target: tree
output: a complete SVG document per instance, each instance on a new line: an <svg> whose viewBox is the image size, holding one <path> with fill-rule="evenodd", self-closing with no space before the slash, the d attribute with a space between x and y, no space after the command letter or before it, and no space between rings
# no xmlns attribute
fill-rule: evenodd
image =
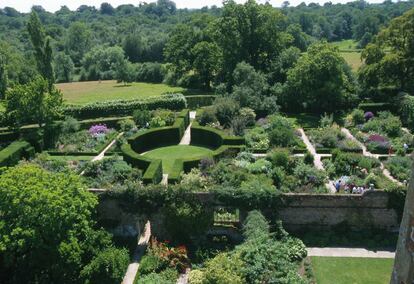
<svg viewBox="0 0 414 284"><path fill-rule="evenodd" d="M138 33L134 32L126 36L124 41L123 44L123 49L127 58L132 62L135 63L142 61L143 61L143 53L144 49L142 37Z"/></svg>
<svg viewBox="0 0 414 284"><path fill-rule="evenodd" d="M18 127L26 123L37 123L41 128L45 123L47 124L59 117L63 100L62 93L53 86L50 88L49 83L43 78L39 77L26 85L17 85L6 91L6 113L9 124L13 126Z"/></svg>
<svg viewBox="0 0 414 284"><path fill-rule="evenodd" d="M119 62L116 68L116 77L119 83L120 82L124 82L125 85L134 81L134 75L135 70L133 65L129 62L126 60L122 60L124 61Z"/></svg>
<svg viewBox="0 0 414 284"><path fill-rule="evenodd" d="M28 30L30 37L31 42L35 50L35 55L38 71L48 82L50 88L54 84L54 75L52 63L53 58L51 45L50 38L46 36L44 29L36 12L32 11L29 21L27 25Z"/></svg>
<svg viewBox="0 0 414 284"><path fill-rule="evenodd" d="M56 76L57 82L71 82L74 70L74 65L72 60L70 56L69 56L64 53L58 53L55 58L55 63L54 61L55 66Z"/></svg>
<svg viewBox="0 0 414 284"><path fill-rule="evenodd" d="M7 91L8 79L6 65L5 59L0 54L0 99L2 99L5 97L6 89Z"/></svg>
<svg viewBox="0 0 414 284"><path fill-rule="evenodd" d="M365 88L392 87L396 88L396 94L399 91L404 91L412 94L414 90L414 8L401 16L392 20L388 28L381 31L379 35L375 38L373 43L367 45L362 54L365 64L360 70L359 75L359 79L361 83Z"/></svg>
<svg viewBox="0 0 414 284"><path fill-rule="evenodd" d="M251 65L257 70L264 71L272 59L276 58L285 47L292 41L292 37L285 32L286 22L286 18L280 11L275 9L270 5L259 5L253 0L249 0L243 5L237 4L233 1L227 1L224 6L222 16L214 23L214 39L222 51L223 65L223 74L226 79L229 80L237 64L243 61Z"/></svg>
<svg viewBox="0 0 414 284"><path fill-rule="evenodd" d="M92 34L90 30L87 25L81 22L75 22L70 25L66 35L65 44L65 48L67 52L71 57L76 66L79 66L83 57L86 52L88 52L91 46L91 38Z"/></svg>
<svg viewBox="0 0 414 284"><path fill-rule="evenodd" d="M105 2L101 4L100 11L102 14L111 15L112 15L115 13L115 9L112 6L112 5L106 2Z"/></svg>
<svg viewBox="0 0 414 284"><path fill-rule="evenodd" d="M346 105L353 91L351 73L347 72L346 64L336 48L325 42L314 44L310 46L307 53L300 58L295 66L287 72L286 92L284 98L284 103L286 107L297 108L301 108L319 113L328 112L339 110Z"/></svg>
<svg viewBox="0 0 414 284"><path fill-rule="evenodd" d="M0 211L2 215L0 222L0 277L6 283L80 283L79 278L81 269L90 262L99 251L111 244L109 235L102 231L94 231L95 222L91 218L97 204L97 198L87 191L78 176L70 174L54 174L36 166L27 164L8 169L0 175Z"/></svg>
<svg viewBox="0 0 414 284"><path fill-rule="evenodd" d="M203 41L196 44L191 51L193 55L194 60L193 67L196 73L200 78L201 82L203 82L204 88L208 90L211 88L211 83L213 80L215 75L217 75L220 64L220 51L218 47L215 43L211 43Z"/></svg>

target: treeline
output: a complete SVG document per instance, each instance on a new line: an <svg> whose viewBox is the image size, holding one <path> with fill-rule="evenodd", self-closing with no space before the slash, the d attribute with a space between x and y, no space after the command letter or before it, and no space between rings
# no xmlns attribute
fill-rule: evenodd
<svg viewBox="0 0 414 284"><path fill-rule="evenodd" d="M177 9L175 3L169 0L159 0L154 3L113 7L107 3L102 3L99 8L83 5L73 12L64 6L55 13L46 12L41 6L33 6L45 28L45 33L50 39L53 50L54 67L57 81L62 82L77 80L116 79L116 66L124 66L121 58L126 58L130 64L149 62L167 63L164 51L176 24L191 24L199 34L211 23L226 13L226 8L208 7L193 10ZM363 0L344 4L335 4L327 3L322 6L312 3L308 5L303 3L296 7L290 7L288 2L284 2L281 9L271 8L284 16L283 24L294 39L295 45L303 52L312 41L324 39L331 41L346 39L356 39L363 48L380 29L388 24L391 19L401 15L414 6L414 1L393 3L389 1L379 4L369 4ZM36 74L34 60L32 55L34 51L30 43L27 28L29 14L21 13L10 7L0 9L0 56L7 66L9 83L28 83ZM165 75L165 70L158 65L148 66L127 66L129 71L137 70L145 76L133 75L127 80L145 80L149 73L155 73L149 81L160 81L160 74ZM106 56L105 61L91 64L97 56ZM211 47L202 45L198 47L198 54ZM233 5L229 0L228 5Z"/></svg>

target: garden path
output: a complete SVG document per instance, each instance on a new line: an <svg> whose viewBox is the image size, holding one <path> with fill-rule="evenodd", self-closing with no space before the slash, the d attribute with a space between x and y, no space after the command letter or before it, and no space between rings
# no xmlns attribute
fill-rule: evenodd
<svg viewBox="0 0 414 284"><path fill-rule="evenodd" d="M403 127L402 130L408 134L411 134L410 130L407 128Z"/></svg>
<svg viewBox="0 0 414 284"><path fill-rule="evenodd" d="M104 150L92 159L92 162L99 161L103 159L105 155L106 152L115 144L118 139L122 137L124 133L122 131ZM83 171L79 174L82 176L84 175L85 171Z"/></svg>
<svg viewBox="0 0 414 284"><path fill-rule="evenodd" d="M191 141L191 132L192 120L194 120L196 116L196 112L195 111L191 111L189 114L190 119L191 121L184 134L179 144L180 145L190 145Z"/></svg>
<svg viewBox="0 0 414 284"><path fill-rule="evenodd" d="M168 179L169 175L167 174L163 174L163 177L161 183L162 185L167 186L168 184Z"/></svg>
<svg viewBox="0 0 414 284"><path fill-rule="evenodd" d="M139 263L146 250L148 244L151 236L151 225L149 221L148 220L145 226L144 231L140 237L133 258L132 262L128 265L127 271L121 284L133 284L139 267Z"/></svg>
<svg viewBox="0 0 414 284"><path fill-rule="evenodd" d="M331 247L322 248L316 247L307 248L308 256L312 256L335 257L353 257L376 258L395 258L395 251L385 250L370 250L363 248L353 248Z"/></svg>
<svg viewBox="0 0 414 284"><path fill-rule="evenodd" d="M301 136L302 139L305 144L308 151L313 155L314 159L314 165L317 169L325 171L324 170L326 169L324 167L321 159L322 155L318 154L317 153L314 147L310 141L306 134L302 128L299 128L298 131L300 132ZM329 190L332 193L336 193L336 190L334 185L332 181L329 180L325 185Z"/></svg>
<svg viewBox="0 0 414 284"><path fill-rule="evenodd" d="M364 156L377 158L381 157L396 156L394 155L381 155L373 154L367 150L366 146L355 138L349 130L345 128L341 128L342 132L347 136L347 138L354 140L363 150L363 154ZM393 182L403 187L403 183L402 183L393 177L387 168L386 169L384 165L381 161L380 167L382 171L384 176ZM404 128L403 129L405 132Z"/></svg>
<svg viewBox="0 0 414 284"><path fill-rule="evenodd" d="M186 273L180 274L180 275L176 283L177 284L186 284L188 283L189 273L191 271L188 267L185 272Z"/></svg>

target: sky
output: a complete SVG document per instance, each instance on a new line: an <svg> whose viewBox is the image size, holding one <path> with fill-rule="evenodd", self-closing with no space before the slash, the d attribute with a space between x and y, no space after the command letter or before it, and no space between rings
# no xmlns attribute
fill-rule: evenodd
<svg viewBox="0 0 414 284"><path fill-rule="evenodd" d="M12 7L21 12L28 12L33 5L40 5L48 11L54 12L60 9L60 7L66 5L72 10L76 10L79 6L84 5L99 7L102 2L107 2L116 7L123 4L130 4L137 5L141 2L154 2L150 0L145 1L129 0L0 0L0 8L8 7ZM222 0L174 0L178 8L200 8L204 6L210 6L214 5L221 6ZM322 4L329 1L323 0L288 0L293 7L303 2L307 3L314 2ZM270 0L269 2L274 6L279 7L284 0ZM331 0L332 3L343 3L350 2L350 0ZM378 3L383 2L383 0L367 0L371 3ZM264 3L266 0L256 0L260 3ZM237 0L235 1L241 3L246 2L243 0Z"/></svg>

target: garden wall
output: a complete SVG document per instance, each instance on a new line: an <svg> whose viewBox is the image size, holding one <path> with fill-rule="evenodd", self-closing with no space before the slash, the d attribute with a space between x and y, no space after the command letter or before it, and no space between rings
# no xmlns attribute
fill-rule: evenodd
<svg viewBox="0 0 414 284"><path fill-rule="evenodd" d="M380 229L391 231L397 230L399 225L396 210L389 208L389 198L388 193L380 191L368 192L363 195L322 195L300 194L284 194L282 198L284 204L279 208L260 208L264 214L271 217L272 219L277 218L281 219L286 229L293 231L308 229L315 229L328 230L337 225L346 224L351 228L355 230ZM125 210L125 208L131 208L130 204L115 197L109 196L105 196L101 201L98 208L99 217L106 223L110 223L115 229L117 226L135 226L135 224L128 224L129 220L141 220L148 219L152 221L152 230L156 236L158 234L164 235L165 231L163 227L163 216L161 210L150 215L146 214L138 213L132 218L133 212ZM195 196L207 206L212 207L226 207L226 205L216 200L215 195L208 193L196 193ZM240 209L240 216L246 216L247 210ZM136 212L142 212L141 208L136 208Z"/></svg>

